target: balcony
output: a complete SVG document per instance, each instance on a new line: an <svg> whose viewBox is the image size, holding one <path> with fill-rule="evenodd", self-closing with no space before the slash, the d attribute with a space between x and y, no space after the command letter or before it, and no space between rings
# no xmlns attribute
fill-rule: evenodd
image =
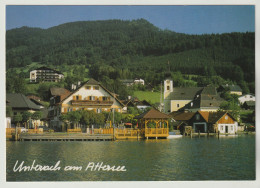
<svg viewBox="0 0 260 188"><path fill-rule="evenodd" d="M80 106L111 106L113 103L113 101L103 101L97 100L93 101L89 100L71 100L71 104L73 105Z"/></svg>

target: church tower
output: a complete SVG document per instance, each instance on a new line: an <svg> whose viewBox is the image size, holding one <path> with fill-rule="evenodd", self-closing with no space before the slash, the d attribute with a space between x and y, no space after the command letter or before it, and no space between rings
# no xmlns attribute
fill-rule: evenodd
<svg viewBox="0 0 260 188"><path fill-rule="evenodd" d="M171 92L173 92L173 81L171 79L168 79L164 80L164 111L165 113L169 113L171 110L171 101L169 97Z"/></svg>
<svg viewBox="0 0 260 188"><path fill-rule="evenodd" d="M169 79L165 79L167 80L164 80L164 99L168 99L167 98L172 91L173 93L173 81Z"/></svg>

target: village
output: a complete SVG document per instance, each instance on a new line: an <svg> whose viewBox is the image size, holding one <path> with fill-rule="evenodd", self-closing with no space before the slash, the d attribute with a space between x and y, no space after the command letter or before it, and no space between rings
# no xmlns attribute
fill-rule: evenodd
<svg viewBox="0 0 260 188"><path fill-rule="evenodd" d="M236 135L240 133L247 133L255 130L253 124L247 126L240 121L240 117L233 117L232 111L219 109L221 105L225 100L219 96L221 90L227 91L232 95L237 95L241 107L248 110L254 110L255 106L255 95L248 93L242 93L242 89L237 85L222 85L217 88L213 86L201 87L174 87L174 83L171 77L162 81L161 89L160 104L156 106L150 103L146 100L139 100L138 98L130 96L124 100L119 100L116 93L113 93L107 89L99 82L92 78L85 82L79 82L72 85L70 90L64 88L54 87L50 88L49 93L49 105L47 108L41 103L41 99L37 96L33 95L26 96L20 93L6 93L6 100L7 111L6 124L6 138L9 140L109 140L132 139L148 139L171 138L185 136ZM47 67L41 67L37 69L30 71L30 83L47 82L58 82L65 77L61 72ZM134 80L121 80L127 86L136 85L145 85L145 80L139 78Z"/></svg>

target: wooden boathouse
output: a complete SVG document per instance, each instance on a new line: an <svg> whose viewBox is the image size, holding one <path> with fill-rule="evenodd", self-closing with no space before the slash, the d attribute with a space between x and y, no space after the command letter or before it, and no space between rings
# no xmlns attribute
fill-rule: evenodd
<svg viewBox="0 0 260 188"><path fill-rule="evenodd" d="M168 121L170 118L171 117L157 110L152 108L152 109L146 112L135 117L134 118L138 120L138 129L140 130L141 136L147 139L152 138L167 138L169 135L169 123Z"/></svg>

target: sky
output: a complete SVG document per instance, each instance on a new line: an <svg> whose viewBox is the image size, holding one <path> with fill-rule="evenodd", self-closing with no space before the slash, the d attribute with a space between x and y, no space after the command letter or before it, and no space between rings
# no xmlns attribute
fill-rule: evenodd
<svg viewBox="0 0 260 188"><path fill-rule="evenodd" d="M40 5L36 6L14 5L6 5L6 31L15 28L19 28L23 26L44 28L45 29L65 23L69 22L80 21L103 20L113 19L130 20L143 18L161 29L166 29L181 33L192 34L201 34L222 33L255 31L255 6L251 5L216 5L200 6L196 5L180 6L135 6L85 6L48 6Z"/></svg>

